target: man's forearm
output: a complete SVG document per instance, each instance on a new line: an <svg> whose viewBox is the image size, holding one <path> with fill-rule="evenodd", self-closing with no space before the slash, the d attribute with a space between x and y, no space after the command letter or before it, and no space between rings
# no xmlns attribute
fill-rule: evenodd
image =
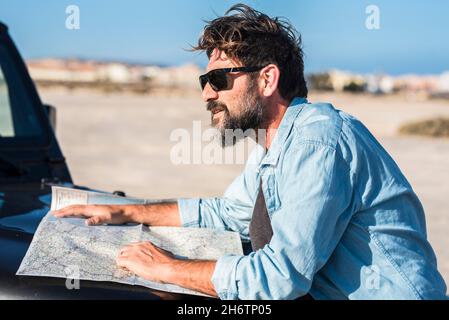
<svg viewBox="0 0 449 320"><path fill-rule="evenodd" d="M208 260L175 260L177 261L170 266L170 272L168 273L168 277L164 282L175 284L186 288L204 293L211 296L218 297L211 279L215 269L216 261Z"/></svg>
<svg viewBox="0 0 449 320"><path fill-rule="evenodd" d="M127 210L127 214L133 222L141 223L143 224L155 226L181 226L181 221L177 202L166 202L162 203L139 205L129 205L126 210Z"/></svg>

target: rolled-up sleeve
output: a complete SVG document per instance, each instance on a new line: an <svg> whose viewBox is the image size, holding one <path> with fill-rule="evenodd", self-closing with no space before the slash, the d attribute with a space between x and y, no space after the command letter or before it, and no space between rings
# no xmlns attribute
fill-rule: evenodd
<svg viewBox="0 0 449 320"><path fill-rule="evenodd" d="M218 260L212 281L221 299L292 299L304 295L309 291L315 273L323 267L336 247L352 215L351 205L353 191L351 173L339 150L330 146L309 142L292 146L284 153L287 160L282 163L282 173L277 181L281 203L280 207L272 214L273 238L265 247L247 256L224 256Z"/></svg>
<svg viewBox="0 0 449 320"><path fill-rule="evenodd" d="M193 199L185 198L181 198L177 200L180 217L182 226L187 227L199 227L200 215L200 203L201 199L197 198L191 198Z"/></svg>

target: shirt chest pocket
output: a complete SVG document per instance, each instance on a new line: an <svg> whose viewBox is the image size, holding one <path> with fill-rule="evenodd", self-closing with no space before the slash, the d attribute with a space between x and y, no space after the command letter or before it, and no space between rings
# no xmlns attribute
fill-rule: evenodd
<svg viewBox="0 0 449 320"><path fill-rule="evenodd" d="M266 206L271 219L272 214L280 208L281 204L278 189L278 185L276 180L276 176L274 168L269 166L270 167L265 168L265 171L262 175L263 187Z"/></svg>

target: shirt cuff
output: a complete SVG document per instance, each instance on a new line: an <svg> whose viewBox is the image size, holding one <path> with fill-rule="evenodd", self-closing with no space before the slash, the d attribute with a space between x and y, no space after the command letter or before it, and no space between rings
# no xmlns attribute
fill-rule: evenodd
<svg viewBox="0 0 449 320"><path fill-rule="evenodd" d="M200 227L199 222L200 199L178 199L177 202L182 227Z"/></svg>
<svg viewBox="0 0 449 320"><path fill-rule="evenodd" d="M237 286L236 277L237 266L239 262L245 256L226 255L219 258L216 263L215 269L212 276L211 280L214 286L215 290L221 300L238 300L238 290Z"/></svg>

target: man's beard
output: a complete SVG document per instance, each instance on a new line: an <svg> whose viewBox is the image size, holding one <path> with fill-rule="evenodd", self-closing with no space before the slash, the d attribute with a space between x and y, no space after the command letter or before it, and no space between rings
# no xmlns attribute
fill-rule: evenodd
<svg viewBox="0 0 449 320"><path fill-rule="evenodd" d="M238 103L239 114L230 114L229 110L225 104L217 101L209 101L206 109L210 111L217 108L224 111L223 113L220 127L217 120L215 122L211 113L211 125L219 130L222 147L235 145L238 141L247 136L256 135L253 137L257 139L257 131L260 127L262 123L264 115L264 105L261 97L258 95L254 81L249 86L247 92L243 95Z"/></svg>

